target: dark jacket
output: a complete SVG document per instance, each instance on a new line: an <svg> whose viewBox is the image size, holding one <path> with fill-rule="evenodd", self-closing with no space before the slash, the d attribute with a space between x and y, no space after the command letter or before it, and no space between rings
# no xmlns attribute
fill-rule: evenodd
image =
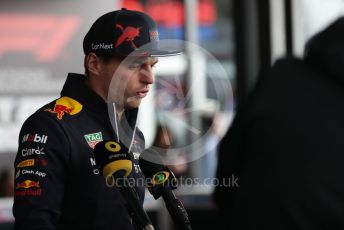
<svg viewBox="0 0 344 230"><path fill-rule="evenodd" d="M239 187L216 187L214 195L215 200L229 229L260 229L264 230L305 229L344 229L344 185L343 181L344 169L344 80L344 18L340 20L312 39L308 46L306 60L288 58L278 61L268 74L264 76L252 95L249 102L237 115L230 130L220 144L219 162L217 176L221 181L234 175L239 178L238 183Z"/></svg>
<svg viewBox="0 0 344 230"><path fill-rule="evenodd" d="M44 106L26 120L20 132L18 152L15 161L15 191L13 211L15 219L15 229L83 229L105 230L116 229L133 229L130 216L128 215L119 191L117 188L107 186L104 178L100 175L94 159L93 150L95 144L102 140L117 140L117 136L132 140L129 147L133 160L133 170L129 177L138 178L144 178L138 166L138 154L144 147L143 135L136 127L137 109L125 111L125 115L128 125L117 133L113 129L109 118L107 105L104 100L85 85L83 75L70 74L61 93L61 98ZM144 188L138 186L136 189L142 204L144 197ZM126 121L123 125L115 124L119 127L125 126Z"/></svg>

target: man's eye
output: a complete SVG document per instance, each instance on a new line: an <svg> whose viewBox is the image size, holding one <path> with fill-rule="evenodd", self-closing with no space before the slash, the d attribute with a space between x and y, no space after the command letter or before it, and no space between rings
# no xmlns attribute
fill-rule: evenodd
<svg viewBox="0 0 344 230"><path fill-rule="evenodd" d="M130 64L129 67L131 69L135 69L140 68L141 65L139 64Z"/></svg>

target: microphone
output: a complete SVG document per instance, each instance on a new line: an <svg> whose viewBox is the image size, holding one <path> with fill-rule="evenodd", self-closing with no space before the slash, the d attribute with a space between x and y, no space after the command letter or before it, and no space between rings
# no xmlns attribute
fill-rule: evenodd
<svg viewBox="0 0 344 230"><path fill-rule="evenodd" d="M177 199L172 190L178 188L174 185L176 185L176 179L172 171L166 166L162 164L162 160L159 158L158 153L151 152L146 149L139 158L139 164L142 171L145 177L149 179L148 185L148 189L155 199L158 199L161 195L165 203L166 207L170 214L174 222L178 227L178 229L187 230L191 230L190 222L186 211L181 201ZM154 163L148 160L149 159L159 162L160 163Z"/></svg>
<svg viewBox="0 0 344 230"><path fill-rule="evenodd" d="M121 194L124 199L130 216L133 216L134 220L141 229L148 230L155 230L147 214L140 203L139 198L136 192L132 186L130 186L127 176L131 173L132 169L132 159L128 153L128 149L123 145L115 141L107 140L109 141L101 141L95 146L94 153L96 164L99 166L101 174L106 178L107 182L111 179L115 186L119 188Z"/></svg>

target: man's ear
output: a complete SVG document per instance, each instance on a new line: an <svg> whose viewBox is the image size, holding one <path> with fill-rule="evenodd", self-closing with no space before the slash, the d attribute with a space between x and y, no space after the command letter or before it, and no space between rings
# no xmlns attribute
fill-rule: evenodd
<svg viewBox="0 0 344 230"><path fill-rule="evenodd" d="M86 58L86 67L90 73L92 73L94 75L100 75L100 61L101 61L99 57L94 53L89 53Z"/></svg>

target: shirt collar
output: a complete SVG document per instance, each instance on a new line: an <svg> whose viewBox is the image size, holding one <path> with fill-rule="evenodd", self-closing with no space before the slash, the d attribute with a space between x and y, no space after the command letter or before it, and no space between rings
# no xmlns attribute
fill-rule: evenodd
<svg viewBox="0 0 344 230"><path fill-rule="evenodd" d="M95 92L91 89L85 84L86 76L82 74L73 73L69 73L66 81L61 92L61 96L67 96L72 98L78 101L89 110L103 113L108 114L108 108L107 104L102 97L101 97ZM131 127L134 127L137 119L138 109L126 109L124 114L128 121Z"/></svg>

